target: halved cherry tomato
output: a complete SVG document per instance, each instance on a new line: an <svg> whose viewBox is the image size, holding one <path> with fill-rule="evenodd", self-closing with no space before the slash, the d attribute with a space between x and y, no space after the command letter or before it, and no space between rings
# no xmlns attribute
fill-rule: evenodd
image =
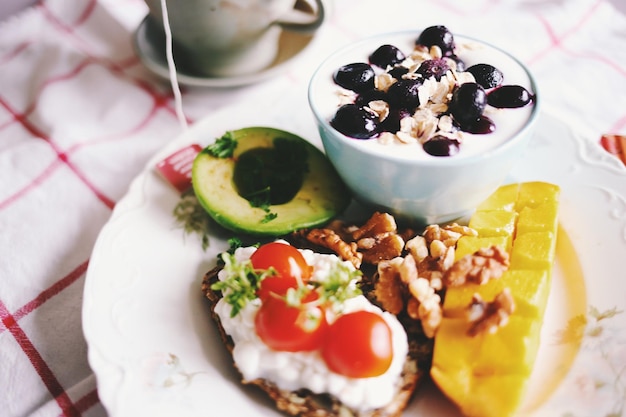
<svg viewBox="0 0 626 417"><path fill-rule="evenodd" d="M329 327L325 344L322 350L322 355L329 369L341 375L356 378L372 377L380 375L387 371L393 359L392 333L388 324L380 315L369 311L356 311L339 316Z"/></svg>
<svg viewBox="0 0 626 417"><path fill-rule="evenodd" d="M273 268L278 274L264 278L261 282L257 295L263 300L271 293L278 295L285 295L289 288L297 288L300 283L305 284L311 276L311 272L312 268L307 263L300 251L296 248L286 243L272 242L260 246L252 255L250 259L253 267L257 270L265 270Z"/></svg>
<svg viewBox="0 0 626 417"><path fill-rule="evenodd" d="M274 350L295 352L302 351L312 351L320 348L324 341L328 325L325 315L324 309L314 302L317 297L315 292L311 292L304 299L300 306L290 306L283 297L269 297L264 300L255 318L256 332L263 342Z"/></svg>
<svg viewBox="0 0 626 417"><path fill-rule="evenodd" d="M290 288L298 288L298 281L293 277L287 277L279 275L265 277L261 282L259 288L256 293L259 298L264 301L273 294L280 296L284 296Z"/></svg>

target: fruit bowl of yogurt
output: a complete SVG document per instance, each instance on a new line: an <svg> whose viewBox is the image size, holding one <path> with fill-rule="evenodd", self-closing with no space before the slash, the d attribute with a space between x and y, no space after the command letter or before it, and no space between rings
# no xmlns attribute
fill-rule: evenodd
<svg viewBox="0 0 626 417"><path fill-rule="evenodd" d="M357 200L368 206L394 214L398 219L419 224L443 223L466 216L501 184L523 154L535 125L540 103L536 83L525 65L513 56L487 42L453 33L445 26L432 26L421 30L381 34L355 42L333 53L321 63L310 81L308 94L309 104L316 121L326 154Z"/></svg>

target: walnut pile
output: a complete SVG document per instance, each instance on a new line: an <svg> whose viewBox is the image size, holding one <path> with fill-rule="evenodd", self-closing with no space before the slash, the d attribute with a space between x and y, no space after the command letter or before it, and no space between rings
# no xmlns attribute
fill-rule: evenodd
<svg viewBox="0 0 626 417"><path fill-rule="evenodd" d="M358 227L353 225L345 226L339 222L332 223L326 228L299 231L298 233L307 240L312 243L330 250L335 253L344 260L350 261L356 268L360 268L362 263L375 265L384 260L398 256L402 253L405 242L405 233L412 234L412 230L400 234L394 217L386 213L375 212L364 225Z"/></svg>
<svg viewBox="0 0 626 417"><path fill-rule="evenodd" d="M433 338L443 318L442 312L440 291L444 288L444 278L448 270L454 266L456 244L463 235L477 235L476 230L454 223L446 226L433 225L427 226L423 234L415 236L406 242L405 247L408 253L402 257L393 258L378 264L378 278L375 288L375 296L381 307L395 314L405 311L413 319L420 320L425 336ZM409 297L402 296L408 289Z"/></svg>
<svg viewBox="0 0 626 417"><path fill-rule="evenodd" d="M385 310L396 315L405 314L413 320L419 320L425 335L430 338L434 337L443 317L442 306L442 294L445 287L462 285L467 282L481 284L500 277L509 266L508 252L496 246L482 249L455 262L456 243L463 236L476 236L477 232L471 228L454 223L444 226L428 225L421 235L410 229L400 231L393 216L387 213L375 212L362 226L346 225L340 222L333 222L325 228L297 231L300 237L315 245L328 249L344 260L349 260L357 269L366 264L376 267L376 271L372 278L374 300ZM504 324L514 308L513 301L504 295L488 304L477 296L468 307L468 320L472 321L471 334L477 334L483 331L491 331Z"/></svg>

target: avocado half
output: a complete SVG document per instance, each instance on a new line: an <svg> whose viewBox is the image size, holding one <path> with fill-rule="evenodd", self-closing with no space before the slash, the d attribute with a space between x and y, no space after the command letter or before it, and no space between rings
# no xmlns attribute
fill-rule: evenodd
<svg viewBox="0 0 626 417"><path fill-rule="evenodd" d="M216 222L226 228L239 233L261 236L281 236L303 228L315 227L327 222L345 210L351 201L351 194L325 155L317 148L304 139L290 132L268 127L251 127L227 132L230 139L234 140L236 146L231 156L215 156L208 146L196 156L192 169L192 183L194 191L201 205ZM236 165L243 160L255 159L247 156L258 154L272 154L278 143L283 153L279 159L290 159L291 166L302 163L295 189L292 180L291 185L292 190L287 201L276 204L267 204L262 207L257 206L247 197L242 197L242 172L247 175L246 169L241 169ZM299 152L289 152L290 146ZM250 171L249 177L253 177L255 171ZM239 179L235 181L237 171Z"/></svg>

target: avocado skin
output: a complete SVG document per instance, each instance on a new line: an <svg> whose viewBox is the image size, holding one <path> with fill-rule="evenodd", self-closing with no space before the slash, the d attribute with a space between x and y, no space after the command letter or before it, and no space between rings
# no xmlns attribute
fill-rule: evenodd
<svg viewBox="0 0 626 417"><path fill-rule="evenodd" d="M325 155L317 148L301 137L289 132L275 128L255 126L232 131L232 136L238 143L231 158L217 158L204 151L200 152L195 158L192 169L192 185L199 202L211 217L220 225L234 232L248 235L272 237L282 236L300 229L320 226L343 212L351 202L351 194ZM277 214L273 220L265 221L267 212L261 208L251 206L249 201L239 195L232 180L237 157L248 150L261 147L272 148L274 139L278 137L301 142L305 145L308 169L304 177L302 186L291 201L283 204L269 206L269 212Z"/></svg>

